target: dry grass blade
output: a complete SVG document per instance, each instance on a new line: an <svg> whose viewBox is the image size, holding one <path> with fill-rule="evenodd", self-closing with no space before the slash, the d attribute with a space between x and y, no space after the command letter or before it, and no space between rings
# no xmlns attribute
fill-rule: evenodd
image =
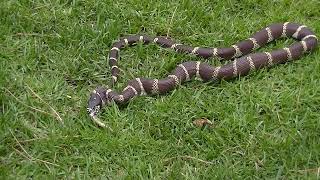
<svg viewBox="0 0 320 180"><path fill-rule="evenodd" d="M49 107L53 112L58 120L63 123L63 121L61 117L56 110L45 101L36 93L35 92L30 86L26 85L27 88L39 99Z"/></svg>
<svg viewBox="0 0 320 180"><path fill-rule="evenodd" d="M177 5L173 13L169 23L168 25L167 36L168 37L169 37L169 33L171 28L171 25L173 21L173 19L177 10Z"/></svg>
<svg viewBox="0 0 320 180"><path fill-rule="evenodd" d="M26 104L20 100L9 90L5 88L4 88L15 100L16 98L16 101L23 105L24 106L25 106L31 109L41 113L55 117L56 116L50 113L34 107L30 106Z"/></svg>
<svg viewBox="0 0 320 180"><path fill-rule="evenodd" d="M172 161L171 160L179 158L184 159L191 160L189 159L194 160L195 160L203 163L212 165L215 163L208 161L207 161L194 157L186 155L187 156L178 156L166 159L165 158L164 162Z"/></svg>
<svg viewBox="0 0 320 180"><path fill-rule="evenodd" d="M49 138L47 137L40 137L36 138L29 139L23 140L18 141L23 144L23 143L34 142L35 141L46 140ZM72 138L76 138L81 137L79 135L76 135L72 136L67 136L59 137L59 139Z"/></svg>
<svg viewBox="0 0 320 180"><path fill-rule="evenodd" d="M297 171L301 173L310 172L320 174L320 167L316 167L318 168L313 168L301 170L299 170Z"/></svg>
<svg viewBox="0 0 320 180"><path fill-rule="evenodd" d="M14 34L14 36L27 36L42 37L60 37L60 35L58 34L48 34L50 35L46 34L34 33L20 33L22 32Z"/></svg>
<svg viewBox="0 0 320 180"><path fill-rule="evenodd" d="M47 161L32 157L24 148L15 136L11 130L9 130L15 140L16 141L18 145L24 153L24 154L18 150L14 148L15 151L26 158L31 161L36 161L47 164L59 167L59 165L54 163L49 162Z"/></svg>

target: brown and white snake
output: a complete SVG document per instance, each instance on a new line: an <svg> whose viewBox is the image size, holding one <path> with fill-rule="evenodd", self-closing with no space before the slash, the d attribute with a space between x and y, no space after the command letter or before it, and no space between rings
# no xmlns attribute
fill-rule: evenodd
<svg viewBox="0 0 320 180"><path fill-rule="evenodd" d="M222 66L213 67L203 62L197 61L190 61L179 64L173 72L163 79L158 79L136 78L129 81L127 86L119 93L109 88L100 87L92 92L89 100L87 109L89 114L96 123L103 127L107 126L97 118L97 113L104 105L108 105L113 101L116 103L125 103L136 96L150 94L162 94L171 91L180 84L195 77L204 81L215 81L223 79L229 79L247 74L252 71L268 66L283 63L300 58L303 54L316 48L318 39L310 29L303 25L288 22L273 24L257 32L249 38L227 48L216 48L194 47L176 43L172 40L162 36L152 37L145 35L135 35L122 38L113 44L109 54L109 64L111 67L112 81L112 85L116 83L119 76L120 71L118 67L119 53L120 49L140 43L146 44L153 43L165 48L170 48L181 53L187 53L206 58L215 57L221 59L234 59L232 62ZM291 37L299 41L288 47L269 52L249 53L258 48L272 41L282 37Z"/></svg>

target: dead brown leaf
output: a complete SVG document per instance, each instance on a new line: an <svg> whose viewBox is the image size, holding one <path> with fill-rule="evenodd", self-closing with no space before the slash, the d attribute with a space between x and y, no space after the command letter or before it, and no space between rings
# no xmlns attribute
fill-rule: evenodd
<svg viewBox="0 0 320 180"><path fill-rule="evenodd" d="M209 120L206 118L199 118L201 119L197 119L193 121L193 125L197 127L200 127L201 128L206 126L210 128L214 127L213 126L213 123Z"/></svg>

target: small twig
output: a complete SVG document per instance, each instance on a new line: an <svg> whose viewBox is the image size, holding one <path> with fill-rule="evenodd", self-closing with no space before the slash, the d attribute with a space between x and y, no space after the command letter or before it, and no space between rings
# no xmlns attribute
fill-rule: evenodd
<svg viewBox="0 0 320 180"><path fill-rule="evenodd" d="M177 6L176 6L174 11L171 17L168 27L167 33L167 37L169 37L169 34L172 22L173 22L173 19L175 15L177 8Z"/></svg>
<svg viewBox="0 0 320 180"><path fill-rule="evenodd" d="M298 170L298 172L303 172L301 173L306 172L315 172L320 173L320 167L318 167L316 168L306 169L302 170Z"/></svg>
<svg viewBox="0 0 320 180"><path fill-rule="evenodd" d="M39 6L38 6L33 9L36 10L42 8L50 6L47 4Z"/></svg>
<svg viewBox="0 0 320 180"><path fill-rule="evenodd" d="M215 163L207 161L194 157L190 156L177 156L175 157L169 158L164 160L165 162L170 161L173 159L180 158L185 159L189 159L196 160L203 163L208 164L214 165L213 164Z"/></svg>
<svg viewBox="0 0 320 180"><path fill-rule="evenodd" d="M22 150L25 154L24 154L18 150L14 148L13 149L21 155L28 159L28 160L33 161L37 161L43 163L48 164L59 167L59 165L57 164L52 163L47 161L32 157L23 147L14 135L10 129L9 130L10 132L17 143Z"/></svg>
<svg viewBox="0 0 320 180"><path fill-rule="evenodd" d="M22 156L30 161L34 161L31 159L30 158L28 155L26 155L17 149L13 147L12 147L16 152Z"/></svg>
<svg viewBox="0 0 320 180"><path fill-rule="evenodd" d="M23 140L18 141L21 143L26 143L35 141L39 140L48 139L48 137L37 137L39 138L35 138ZM74 135L76 136L63 136L58 138L60 139L61 138L62 139L70 137L73 138L77 138L81 136L77 135Z"/></svg>
<svg viewBox="0 0 320 180"><path fill-rule="evenodd" d="M49 35L45 34L33 33L17 33L13 35L18 36L30 36L45 37L54 37L55 36L60 37L60 35L55 35L51 34Z"/></svg>
<svg viewBox="0 0 320 180"><path fill-rule="evenodd" d="M33 156L26 155L22 153L22 152L15 148L13 148L16 152L27 159L31 161L37 161L45 164L46 166L47 164L55 166L60 167L58 164L52 163L47 161L32 157Z"/></svg>
<svg viewBox="0 0 320 180"><path fill-rule="evenodd" d="M27 85L25 86L38 98L50 108L56 116L59 121L63 123L63 121L59 114L58 114L56 110L45 101L36 93L34 93L36 92L32 90L31 87L30 87Z"/></svg>
<svg viewBox="0 0 320 180"><path fill-rule="evenodd" d="M36 33L17 33L14 35L19 36L42 36L42 34Z"/></svg>
<svg viewBox="0 0 320 180"><path fill-rule="evenodd" d="M4 88L10 95L16 99L16 101L29 108L39 112L42 113L55 117L56 116L50 113L34 107L30 106L26 104L20 100L9 90L5 88Z"/></svg>

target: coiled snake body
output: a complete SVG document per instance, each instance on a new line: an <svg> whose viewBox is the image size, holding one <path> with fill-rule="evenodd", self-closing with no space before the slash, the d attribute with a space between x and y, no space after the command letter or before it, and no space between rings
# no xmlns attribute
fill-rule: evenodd
<svg viewBox="0 0 320 180"><path fill-rule="evenodd" d="M120 71L117 65L119 58L119 50L127 46L134 45L140 42L144 44L154 43L165 48L170 48L178 52L184 53L188 53L205 58L214 57L221 59L234 59L234 61L222 66L213 67L203 62L197 61L190 61L179 64L173 72L163 79L157 79L137 78L129 81L127 86L119 93L109 88L104 88L100 87L92 92L89 100L87 109L89 114L97 124L104 127L106 125L98 120L96 116L101 107L113 101L116 103L125 103L136 96L148 94L162 94L172 90L180 84L191 79L192 77L196 77L204 81L209 81L227 79L248 74L251 71L297 59L305 53L315 49L318 40L314 33L307 27L299 24L286 22L282 23L273 24L257 32L249 38L227 48L215 48L193 47L176 43L172 40L162 36L153 37L142 35L136 35L125 37L114 43L109 53L109 65L111 66L112 84L116 83ZM299 41L288 47L269 52L249 53L258 48L272 41L282 37L291 37Z"/></svg>

